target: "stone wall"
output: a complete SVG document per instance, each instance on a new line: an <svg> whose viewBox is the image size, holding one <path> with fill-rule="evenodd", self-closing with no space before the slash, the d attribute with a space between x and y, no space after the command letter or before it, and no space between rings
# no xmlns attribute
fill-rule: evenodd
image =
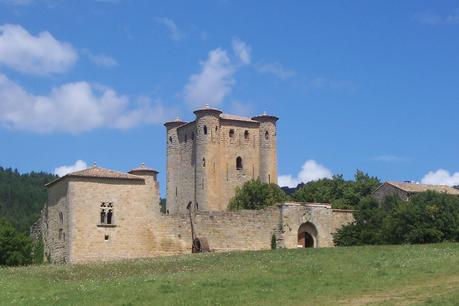
<svg viewBox="0 0 459 306"><path fill-rule="evenodd" d="M43 225L42 228L44 232L43 238L44 240L44 253L46 258L55 263L63 263L69 261L69 217L68 194L68 179L65 179L48 189L48 199L44 214L42 214Z"/></svg>
<svg viewBox="0 0 459 306"><path fill-rule="evenodd" d="M403 200L406 201L410 198L409 197L408 193L395 187L388 184L382 184L378 189L373 192L372 197L377 201L380 203L383 203L387 197L398 196Z"/></svg>

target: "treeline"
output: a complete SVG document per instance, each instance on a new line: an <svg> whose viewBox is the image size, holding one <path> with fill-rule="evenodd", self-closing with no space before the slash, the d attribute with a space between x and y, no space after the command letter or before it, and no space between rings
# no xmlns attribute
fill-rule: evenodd
<svg viewBox="0 0 459 306"><path fill-rule="evenodd" d="M454 241L459 242L459 197L432 191L427 191L413 195L408 201L404 201L397 197L391 197L381 204L370 198L366 198L360 201L354 214L355 222L341 228L335 235L334 239L336 245L343 246L377 244L405 244L434 243L446 241Z"/></svg>
<svg viewBox="0 0 459 306"><path fill-rule="evenodd" d="M5 219L14 226L16 230L22 233L28 233L31 225L38 219L39 214L47 199L47 191L44 185L52 180L56 179L56 176L43 172L33 172L24 174L20 174L17 169L7 168L0 167L0 218Z"/></svg>

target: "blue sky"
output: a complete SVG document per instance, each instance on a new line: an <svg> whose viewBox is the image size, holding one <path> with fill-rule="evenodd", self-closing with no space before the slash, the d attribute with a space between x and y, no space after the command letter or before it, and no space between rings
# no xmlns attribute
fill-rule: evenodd
<svg viewBox="0 0 459 306"><path fill-rule="evenodd" d="M207 103L231 113L249 116L267 112L278 116L278 163L282 182L289 184L336 174L351 178L357 168L386 180L412 180L453 185L459 183L459 76L459 3L455 1L273 1L254 2L240 1L148 1L110 0L86 1L0 0L0 165L17 168L22 172L34 170L54 171L60 166L72 166L80 159L90 166L95 160L99 166L126 171L143 162L159 170L163 191L165 184L165 131L162 122L179 116L187 121L193 119L192 110Z"/></svg>

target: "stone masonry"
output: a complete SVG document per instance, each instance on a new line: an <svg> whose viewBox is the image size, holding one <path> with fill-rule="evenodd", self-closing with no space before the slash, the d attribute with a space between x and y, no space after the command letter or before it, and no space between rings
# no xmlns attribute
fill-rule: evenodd
<svg viewBox="0 0 459 306"><path fill-rule="evenodd" d="M188 123L178 120L166 122L165 126L167 131L167 210L172 214L185 212L187 206L190 202L201 211L219 211L226 210L228 203L234 195L236 187L251 179L259 179L263 182L272 183L277 183L276 130L277 117L264 114L251 118L223 114L220 110L207 107L195 111L196 119Z"/></svg>
<svg viewBox="0 0 459 306"><path fill-rule="evenodd" d="M352 211L332 209L330 205L317 203L283 203L261 210L227 211L227 205L236 188L251 179L259 179L264 182L277 183L276 138L276 117L265 115L249 118L226 115L217 109L205 108L195 111L196 120L189 123L174 121L166 123L167 133L167 214L160 213L159 184L157 180L158 172L143 165L126 173L119 172L94 166L84 170L68 174L48 184L48 200L39 220L32 228L34 237L42 236L46 260L57 263L80 263L190 253L192 246L190 218L186 206L191 202L194 212L193 216L197 237L206 237L212 251L248 250L262 250L271 248L271 240L274 234L279 247L287 248L306 247L333 247L333 233L343 225L353 221Z"/></svg>

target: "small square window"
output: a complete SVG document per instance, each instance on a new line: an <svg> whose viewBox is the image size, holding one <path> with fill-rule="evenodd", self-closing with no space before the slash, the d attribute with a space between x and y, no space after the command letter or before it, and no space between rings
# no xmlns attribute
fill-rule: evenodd
<svg viewBox="0 0 459 306"><path fill-rule="evenodd" d="M105 235L104 237L105 241L108 241L109 239L109 235Z"/></svg>

